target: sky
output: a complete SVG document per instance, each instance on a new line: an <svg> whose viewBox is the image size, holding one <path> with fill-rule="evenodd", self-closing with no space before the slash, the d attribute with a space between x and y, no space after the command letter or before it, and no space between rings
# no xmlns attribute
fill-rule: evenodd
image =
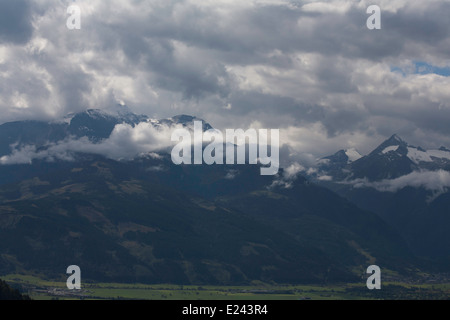
<svg viewBox="0 0 450 320"><path fill-rule="evenodd" d="M180 114L194 115L204 119L216 128L279 128L283 154L305 163L345 148L355 148L365 155L394 132L410 143L427 148L450 147L450 0L295 1L281 0L95 0L0 0L0 122L36 119L49 121L90 108L103 109L122 102L134 112L160 119ZM81 8L81 30L69 30L66 25L68 17L67 8L74 4ZM381 30L369 30L365 23L370 16L366 11L371 4L381 8Z"/></svg>

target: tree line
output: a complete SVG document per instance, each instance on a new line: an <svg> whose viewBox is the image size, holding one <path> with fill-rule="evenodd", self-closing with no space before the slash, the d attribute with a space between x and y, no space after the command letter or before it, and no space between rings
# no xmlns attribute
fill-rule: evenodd
<svg viewBox="0 0 450 320"><path fill-rule="evenodd" d="M0 279L0 300L31 300L29 296L27 295L22 295L19 291L19 290L11 288L6 282Z"/></svg>

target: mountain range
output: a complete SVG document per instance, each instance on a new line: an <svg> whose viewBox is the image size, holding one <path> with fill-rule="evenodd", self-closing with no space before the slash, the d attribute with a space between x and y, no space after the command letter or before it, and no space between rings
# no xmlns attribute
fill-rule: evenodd
<svg viewBox="0 0 450 320"><path fill-rule="evenodd" d="M450 236L448 232L450 228L450 150L444 147L429 150L409 144L397 135L393 135L364 157L354 150L342 150L333 155L319 159L316 168L309 176L311 180L336 192L361 208L374 212L398 231L407 242L411 250L418 256L448 259L450 251Z"/></svg>
<svg viewBox="0 0 450 320"><path fill-rule="evenodd" d="M413 173L422 168L446 170L446 158L436 158L429 153L431 161L413 161L410 157L425 159L424 150L410 151L409 146L396 136L366 157L362 157L354 150L344 151L320 160L315 175L298 177L284 184L285 172L282 168L277 176L260 176L258 166L219 165L175 166L166 150L147 153L128 159L109 157L95 151L114 135L121 137L117 127L138 128L142 123L159 130L172 125L191 126L196 117L184 115L160 120L134 114L122 105L111 110L92 110L70 115L59 121L22 121L2 124L0 130L0 274L29 273L53 279L64 279L67 265L80 265L84 279L95 281L195 284L248 284L257 281L284 283L327 283L361 281L369 264L378 264L391 275L412 276L423 270L446 270L447 238L435 235L447 226L448 194L444 193L427 203L428 191L415 188L403 192L381 192L373 188L353 188L347 181L358 179L372 183L382 179L392 179ZM395 200L390 199L379 208L354 199L361 190L380 198L398 197L418 202L437 216L426 216L430 212L396 212ZM420 229L399 227L401 218L409 221L416 215L421 216L414 221L415 226L421 223L425 248L436 245L434 254L422 254L424 249L415 247L411 234ZM74 142L90 144L90 149L79 148L61 157L62 147ZM387 207L399 217L391 219L382 211ZM213 127L203 120L204 131ZM120 145L126 150L129 146L124 143Z"/></svg>
<svg viewBox="0 0 450 320"><path fill-rule="evenodd" d="M369 154L363 157L356 149L342 150L333 155L318 160L318 170L325 176L327 175L334 180L342 181L361 178L362 179L366 178L370 181L379 181L385 179L394 179L411 173L417 171L423 171L450 170L450 150L444 147L442 147L437 150L428 150L410 145L395 134L382 143Z"/></svg>

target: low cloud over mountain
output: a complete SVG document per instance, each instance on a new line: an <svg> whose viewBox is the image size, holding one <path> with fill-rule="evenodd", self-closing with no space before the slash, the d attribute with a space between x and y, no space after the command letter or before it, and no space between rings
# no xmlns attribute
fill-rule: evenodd
<svg viewBox="0 0 450 320"><path fill-rule="evenodd" d="M396 192L406 187L422 187L432 191L445 192L450 186L450 175L449 171L439 170L437 171L421 171L415 172L393 179L386 179L379 181L371 182L366 179L359 179L347 182L356 188L371 187L381 191Z"/></svg>
<svg viewBox="0 0 450 320"><path fill-rule="evenodd" d="M157 157L157 155L151 153L171 147L170 134L174 128L166 126L156 128L149 123L140 123L133 127L128 124L120 124L115 127L110 137L98 143L94 143L85 137L79 138L70 138L53 143L49 143L42 148L31 145L16 147L10 155L6 155L0 158L0 164L23 164L30 163L35 159L51 161L56 160L61 160L70 161L74 160L74 153L86 153L102 155L114 160L130 160L141 154L148 154Z"/></svg>
<svg viewBox="0 0 450 320"><path fill-rule="evenodd" d="M396 192L406 187L423 188L435 192L445 192L450 186L450 151L444 147L434 150L428 150L410 145L397 135L393 136L382 143L366 156L362 156L355 150L342 150L330 156L318 160L315 167L310 170L310 175L319 181L327 181L333 183L349 185L355 188L372 188L384 192Z"/></svg>

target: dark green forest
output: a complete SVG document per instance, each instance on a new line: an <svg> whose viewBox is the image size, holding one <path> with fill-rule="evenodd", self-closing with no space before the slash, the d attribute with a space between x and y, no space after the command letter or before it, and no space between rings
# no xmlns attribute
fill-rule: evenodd
<svg viewBox="0 0 450 320"><path fill-rule="evenodd" d="M0 279L0 300L31 300L29 296L27 295L23 295L16 289L11 288L6 282Z"/></svg>

